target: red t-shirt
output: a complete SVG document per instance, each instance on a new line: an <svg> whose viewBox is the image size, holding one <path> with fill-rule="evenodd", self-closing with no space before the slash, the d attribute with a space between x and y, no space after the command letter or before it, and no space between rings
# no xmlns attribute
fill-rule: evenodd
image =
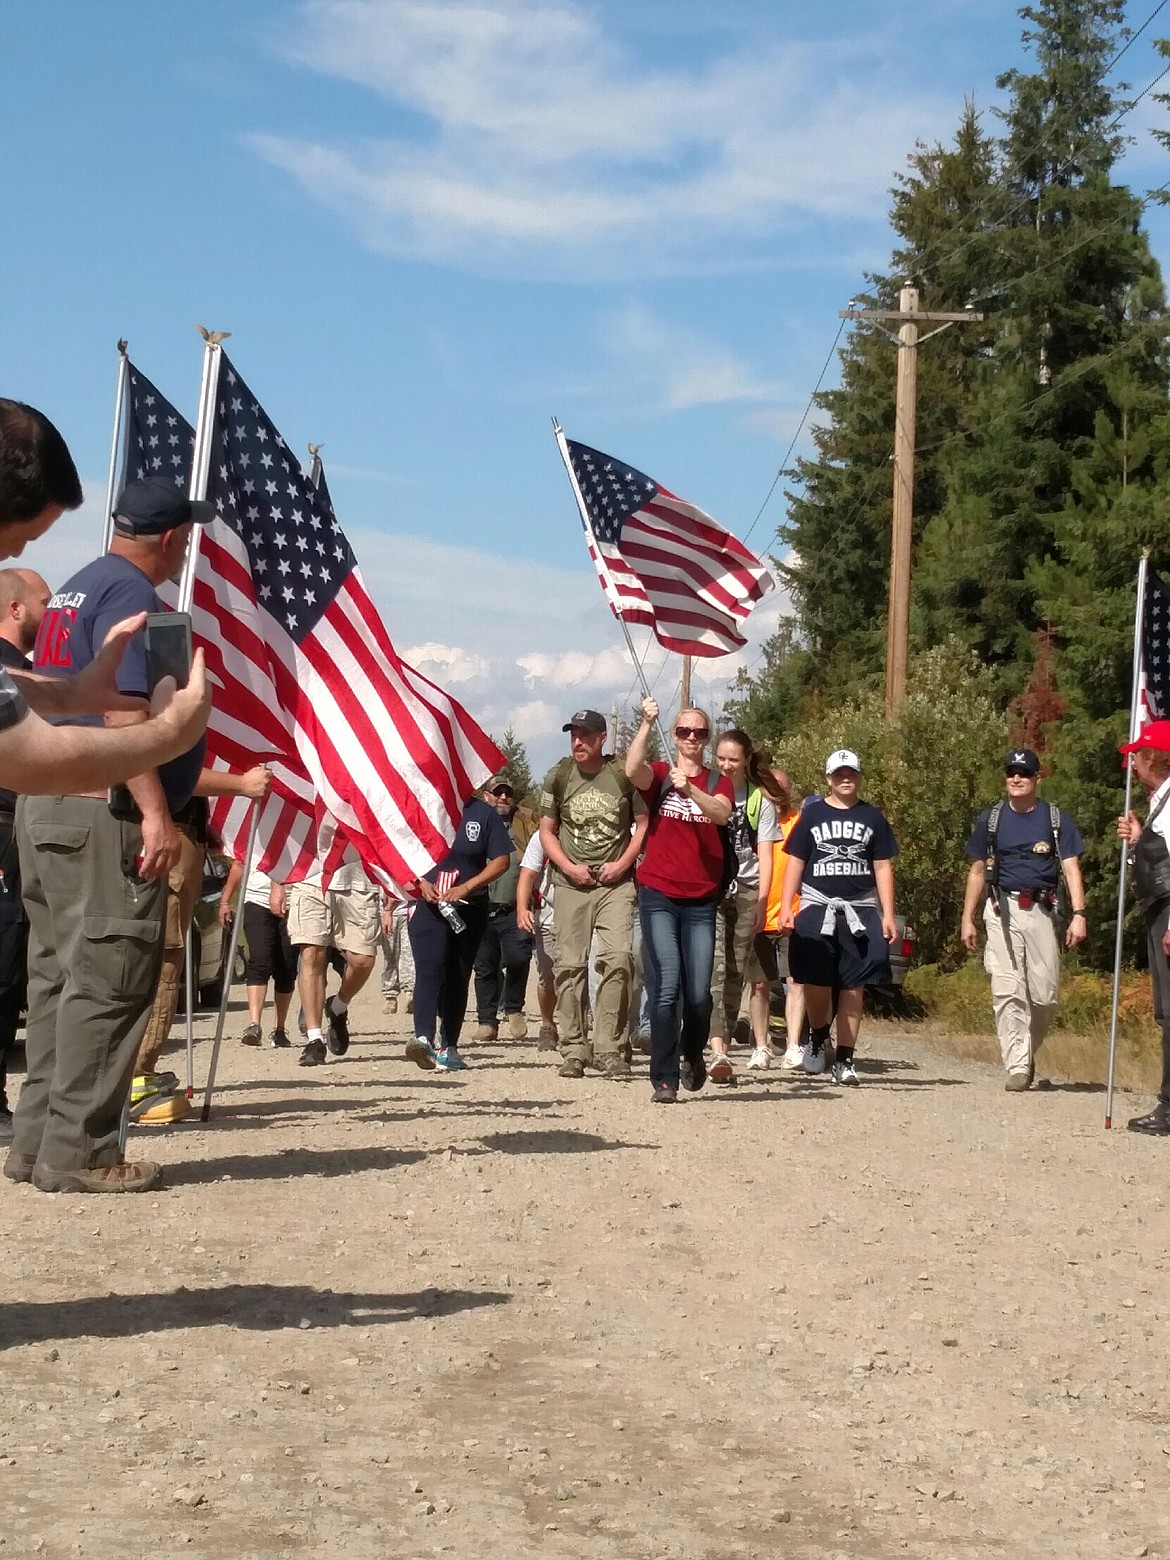
<svg viewBox="0 0 1170 1560"><path fill-rule="evenodd" d="M642 792L650 817L643 860L637 871L637 881L668 896L683 899L707 898L718 890L723 874L724 852L719 827L705 818L694 801L670 787L662 796L662 786L672 766L660 761L650 764L654 777L652 785ZM733 782L721 775L716 785L709 785L709 770L694 778L695 787L708 789L712 795L725 796L734 805Z"/></svg>

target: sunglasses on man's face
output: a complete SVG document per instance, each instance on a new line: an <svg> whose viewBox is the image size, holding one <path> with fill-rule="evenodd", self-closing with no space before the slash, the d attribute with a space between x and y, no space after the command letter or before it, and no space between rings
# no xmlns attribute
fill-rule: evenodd
<svg viewBox="0 0 1170 1560"><path fill-rule="evenodd" d="M1035 778L1030 771L1019 768L1011 768L1005 771L1006 777L1011 778L1025 778L1030 779Z"/></svg>
<svg viewBox="0 0 1170 1560"><path fill-rule="evenodd" d="M677 740L693 739L705 741L710 736L707 728L676 727L674 734Z"/></svg>
<svg viewBox="0 0 1170 1560"><path fill-rule="evenodd" d="M490 794L496 797L506 797L510 799L514 794L513 790L509 787L504 786L493 789Z"/></svg>

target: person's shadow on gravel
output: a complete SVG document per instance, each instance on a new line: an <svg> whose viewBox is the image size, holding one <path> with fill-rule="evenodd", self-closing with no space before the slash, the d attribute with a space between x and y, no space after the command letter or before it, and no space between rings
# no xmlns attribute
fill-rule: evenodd
<svg viewBox="0 0 1170 1560"><path fill-rule="evenodd" d="M395 1169L418 1162L428 1156L425 1151L378 1147L323 1149L292 1147L268 1155L241 1154L164 1167L162 1186L169 1187L209 1184L221 1180L257 1180L312 1177L334 1177L370 1171Z"/></svg>
<svg viewBox="0 0 1170 1560"><path fill-rule="evenodd" d="M478 1140L487 1151L514 1154L607 1152L620 1149L659 1150L662 1145L655 1143L633 1143L607 1139L592 1133L570 1130L550 1129L495 1133L480 1136Z"/></svg>
<svg viewBox="0 0 1170 1560"><path fill-rule="evenodd" d="M307 1285L254 1283L177 1289L161 1293L112 1294L60 1301L20 1302L5 1305L0 1316L0 1349L68 1339L125 1337L204 1326L224 1325L259 1331L276 1331L284 1328L362 1326L400 1322L510 1303L512 1297L504 1292L427 1289L399 1294L336 1292Z"/></svg>

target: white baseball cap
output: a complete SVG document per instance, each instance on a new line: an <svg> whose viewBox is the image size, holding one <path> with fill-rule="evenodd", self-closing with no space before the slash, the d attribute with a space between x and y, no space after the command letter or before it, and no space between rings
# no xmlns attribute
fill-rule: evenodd
<svg viewBox="0 0 1170 1560"><path fill-rule="evenodd" d="M861 774L861 766L858 756L854 751L846 749L838 749L831 753L826 760L825 769L826 775L830 775L835 771L842 768L849 768Z"/></svg>

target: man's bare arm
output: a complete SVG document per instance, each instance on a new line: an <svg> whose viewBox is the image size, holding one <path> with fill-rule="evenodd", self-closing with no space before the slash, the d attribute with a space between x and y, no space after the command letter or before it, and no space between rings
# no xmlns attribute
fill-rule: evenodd
<svg viewBox="0 0 1170 1560"><path fill-rule="evenodd" d="M103 714L109 711L132 711L142 702L135 696L122 694L117 688L116 674L129 641L145 625L146 613L140 613L114 624L107 635L100 650L89 665L76 675L68 677L44 676L38 673L13 670L10 675L25 697L31 709L43 716Z"/></svg>

